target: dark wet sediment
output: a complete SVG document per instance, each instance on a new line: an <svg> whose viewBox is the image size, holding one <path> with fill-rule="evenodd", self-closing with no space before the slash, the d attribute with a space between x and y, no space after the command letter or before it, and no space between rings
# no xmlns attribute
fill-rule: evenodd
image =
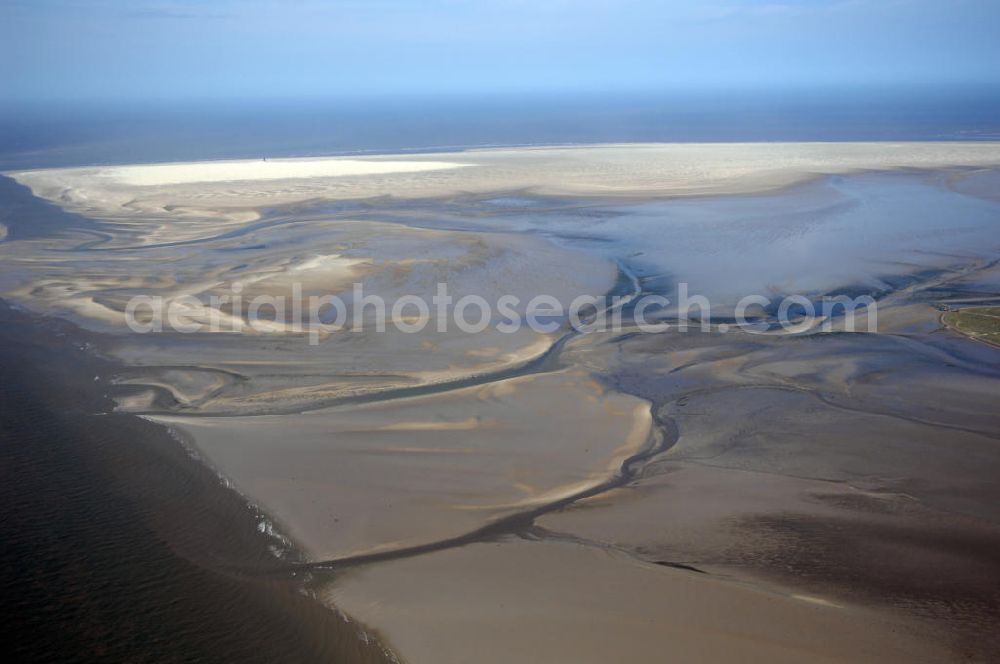
<svg viewBox="0 0 1000 664"><path fill-rule="evenodd" d="M0 588L4 604L3 649L18 661L201 662L389 662L382 648L356 626L302 593L300 579L260 573L275 565L275 539L261 531L259 517L236 493L223 487L209 469L192 459L164 429L134 416L110 413L112 403L102 394L109 365L80 348L81 331L64 322L32 318L0 303L0 484L3 537Z"/></svg>

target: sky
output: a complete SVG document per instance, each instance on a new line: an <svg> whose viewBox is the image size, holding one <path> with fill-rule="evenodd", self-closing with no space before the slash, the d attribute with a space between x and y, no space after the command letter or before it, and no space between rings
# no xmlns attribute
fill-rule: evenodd
<svg viewBox="0 0 1000 664"><path fill-rule="evenodd" d="M669 91L693 89L834 88L849 86L1000 86L1000 0L723 0L704 2L669 0L140 0L0 0L0 100L214 98L274 98L385 94L470 94L547 91Z"/></svg>

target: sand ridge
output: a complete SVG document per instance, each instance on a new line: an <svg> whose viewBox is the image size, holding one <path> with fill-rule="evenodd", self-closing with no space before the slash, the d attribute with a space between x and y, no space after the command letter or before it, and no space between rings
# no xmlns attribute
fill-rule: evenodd
<svg viewBox="0 0 1000 664"><path fill-rule="evenodd" d="M427 198L496 191L525 190L540 194L610 197L634 196L655 197L752 193L775 190L825 174L844 174L868 170L931 169L959 166L976 167L1000 165L1000 143L994 142L872 143L751 143L598 145L563 147L502 148L424 155L417 154L314 159L258 160L50 169L4 173L40 196L69 210L132 227L142 242L150 242L150 220L158 232L169 231L173 241L205 234L204 222L239 226L259 219L257 208L316 200L351 200L385 196L401 198Z"/></svg>

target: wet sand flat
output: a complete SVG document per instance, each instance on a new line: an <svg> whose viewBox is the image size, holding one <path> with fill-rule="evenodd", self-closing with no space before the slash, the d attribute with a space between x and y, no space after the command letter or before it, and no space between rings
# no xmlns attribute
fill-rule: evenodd
<svg viewBox="0 0 1000 664"><path fill-rule="evenodd" d="M311 411L297 416L210 417L150 416L190 436L192 445L243 493L266 509L313 561L321 561L430 543L480 528L494 520L581 491L615 474L624 459L647 445L651 423L646 402L627 395L608 393L584 372L562 372L508 379L436 395Z"/></svg>
<svg viewBox="0 0 1000 664"><path fill-rule="evenodd" d="M645 660L736 662L936 662L947 654L892 621L867 611L826 605L810 598L775 594L689 572L636 563L634 559L613 551L567 543L514 541L475 545L352 572L332 586L331 601L370 624L382 625L380 632L414 663L447 661L508 662L595 662Z"/></svg>

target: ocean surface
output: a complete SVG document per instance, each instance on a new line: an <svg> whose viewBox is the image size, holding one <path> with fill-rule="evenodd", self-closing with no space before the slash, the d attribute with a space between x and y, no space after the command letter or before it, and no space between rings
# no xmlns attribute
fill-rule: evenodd
<svg viewBox="0 0 1000 664"><path fill-rule="evenodd" d="M0 171L75 165L342 154L441 151L477 147L616 142L660 142L943 140L1000 140L1000 90L934 89L767 92L723 91L677 94L620 94L448 97L375 97L343 99L113 102L109 101L25 103L0 105Z"/></svg>
<svg viewBox="0 0 1000 664"><path fill-rule="evenodd" d="M363 639L356 626L302 594L300 580L271 570L276 564L269 536L259 528L260 518L238 494L223 487L213 472L195 460L162 429L136 417L111 413L112 405L105 392L113 366L86 351L86 335L66 322L39 319L0 303L0 564L0 591L5 609L0 634L3 651L15 661L86 662L383 662L381 648Z"/></svg>

